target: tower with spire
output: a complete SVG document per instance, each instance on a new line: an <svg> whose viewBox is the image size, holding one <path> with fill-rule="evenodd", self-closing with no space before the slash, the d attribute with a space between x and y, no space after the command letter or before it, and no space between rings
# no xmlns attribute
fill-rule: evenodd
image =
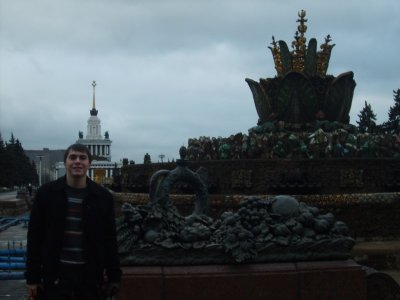
<svg viewBox="0 0 400 300"><path fill-rule="evenodd" d="M87 132L85 138L82 131L79 131L79 139L75 142L87 146L91 153L93 159L87 174L93 180L100 184L107 185L111 185L113 182L113 177L117 171L121 169L122 163L120 162L111 162L111 144L112 142L109 137L109 133L106 131L103 136L101 129L101 122L97 115L98 115L98 111L96 108L96 100L95 95L96 81L92 81L93 93L92 109L90 111L90 116L87 122ZM58 178L66 174L64 162L60 161L55 164L55 178Z"/></svg>
<svg viewBox="0 0 400 300"><path fill-rule="evenodd" d="M98 111L96 107L95 89L97 84L95 80L92 83L93 91L93 95L92 108L90 111L90 116L87 122L87 133L85 138L83 138L83 134L81 131L79 134L79 138L76 143L85 144L89 149L93 157L93 160L100 161L111 161L111 145L112 141L109 139L109 135L107 131L103 135L101 129L101 122L98 116Z"/></svg>

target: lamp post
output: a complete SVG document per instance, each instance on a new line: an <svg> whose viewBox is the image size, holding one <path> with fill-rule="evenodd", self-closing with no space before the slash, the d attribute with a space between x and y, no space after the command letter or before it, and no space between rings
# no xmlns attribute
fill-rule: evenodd
<svg viewBox="0 0 400 300"><path fill-rule="evenodd" d="M39 186L43 185L42 184L42 161L43 155L38 155L35 157L39 158Z"/></svg>

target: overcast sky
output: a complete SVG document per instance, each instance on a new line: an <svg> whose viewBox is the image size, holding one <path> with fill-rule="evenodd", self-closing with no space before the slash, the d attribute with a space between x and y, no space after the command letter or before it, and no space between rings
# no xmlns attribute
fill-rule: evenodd
<svg viewBox="0 0 400 300"><path fill-rule="evenodd" d="M125 157L142 164L145 152L149 152L154 162L162 152L166 159L178 158L179 146L186 145L189 138L203 136L225 137L240 132L247 133L248 129L256 125L258 118L251 93L245 79L273 78L276 74L269 47L273 34L276 40L285 40L290 47L296 28L297 12L306 9L308 22L307 40L315 36L319 47L327 34L331 34L334 44L328 74L336 76L347 71L354 71L356 86L351 113L351 123L356 124L357 116L366 101L371 104L379 123L386 121L389 107L393 105L393 90L400 88L400 0L308 0L247 0L205 0L199 1L177 0L173 1L147 0L0 0L0 131L4 140L9 140L12 131L27 151L45 148L63 149L77 140L79 130L85 133L92 103L92 81L96 80L96 104L103 132L108 130L112 143L112 157L115 162Z"/></svg>

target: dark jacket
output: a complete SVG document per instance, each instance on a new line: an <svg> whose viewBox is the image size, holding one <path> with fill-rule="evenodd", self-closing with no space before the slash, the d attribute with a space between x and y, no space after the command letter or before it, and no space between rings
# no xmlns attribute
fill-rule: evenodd
<svg viewBox="0 0 400 300"><path fill-rule="evenodd" d="M57 180L42 186L38 191L32 207L28 230L26 273L27 284L36 284L42 282L53 282L58 278L59 262L62 246L67 206L66 181L65 176ZM100 284L105 270L109 282L119 282L121 275L116 238L115 219L112 195L105 189L88 178L88 194L82 202L83 242L84 256L87 262L86 269L88 276Z"/></svg>

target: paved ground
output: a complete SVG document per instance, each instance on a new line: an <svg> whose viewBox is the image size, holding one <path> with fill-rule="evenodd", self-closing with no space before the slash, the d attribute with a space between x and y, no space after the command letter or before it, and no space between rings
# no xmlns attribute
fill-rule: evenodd
<svg viewBox="0 0 400 300"><path fill-rule="evenodd" d="M0 200L6 200L11 199L11 200L16 198L17 192L18 191L10 191L6 192L1 192L0 195Z"/></svg>
<svg viewBox="0 0 400 300"><path fill-rule="evenodd" d="M0 280L0 299L15 300L23 300L27 299L27 292L25 284L25 280Z"/></svg>

